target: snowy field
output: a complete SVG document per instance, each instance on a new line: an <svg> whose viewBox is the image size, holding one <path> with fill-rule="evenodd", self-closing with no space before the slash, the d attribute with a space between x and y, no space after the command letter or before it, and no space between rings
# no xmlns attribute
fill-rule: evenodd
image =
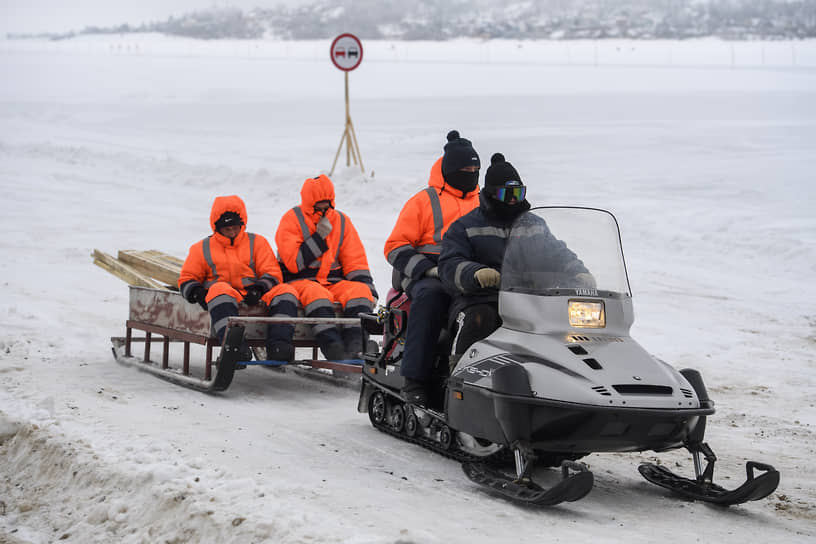
<svg viewBox="0 0 816 544"><path fill-rule="evenodd" d="M328 43L199 42L150 36L109 37L52 42L0 42L0 192L2 199L0 258L0 543L92 542L479 543L518 542L813 542L816 535L816 299L812 282L816 274L816 43L634 42L575 43L526 43L368 44L361 68L351 74L351 111L365 167L335 171L338 208L348 213L360 231L379 290L384 294L391 274L381 251L403 202L426 185L428 172L453 127L472 140L486 167L491 154L500 150L519 170L534 204L596 205L613 211L620 223L637 318L631 334L655 355L677 366L701 369L719 411L709 420L707 438L719 457L717 476L727 488L741 483L748 458L771 463L783 474L779 490L764 500L726 509L681 500L642 480L635 467L656 454L593 454L584 459L596 475L595 489L583 500L549 509L523 508L486 494L467 481L457 463L380 433L356 410L357 392L255 367L242 371L225 394L205 396L119 365L111 358L109 336L122 336L128 307L125 283L91 264L91 250L156 249L183 257L190 244L208 234L209 209L215 195L240 194L248 204L249 229L272 238L282 213L297 203L303 179L330 170L343 128L343 76L328 60ZM659 458L689 475L690 457L674 451Z"/></svg>

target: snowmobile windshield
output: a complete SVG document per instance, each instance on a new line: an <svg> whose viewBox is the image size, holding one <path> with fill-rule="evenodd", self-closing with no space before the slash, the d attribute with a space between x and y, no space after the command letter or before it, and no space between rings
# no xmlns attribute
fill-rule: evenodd
<svg viewBox="0 0 816 544"><path fill-rule="evenodd" d="M545 207L531 209L520 216L514 223L510 233L502 266L501 291L548 296L565 295L577 295L619 297L631 295L620 241L617 222L612 214L601 209L568 207Z"/></svg>

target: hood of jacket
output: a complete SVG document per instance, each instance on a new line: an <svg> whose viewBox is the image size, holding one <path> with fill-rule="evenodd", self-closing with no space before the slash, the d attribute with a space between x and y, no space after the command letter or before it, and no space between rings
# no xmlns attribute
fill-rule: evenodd
<svg viewBox="0 0 816 544"><path fill-rule="evenodd" d="M304 216L309 217L315 223L320 219L320 215L314 212L314 207L317 202L325 200L330 201L331 207L327 215L331 215L335 206L335 190L332 182L326 175L322 174L320 176L306 179L301 189L301 208Z"/></svg>
<svg viewBox="0 0 816 544"><path fill-rule="evenodd" d="M236 212L240 217L243 223L241 227L241 233L245 233L248 220L245 203L241 198L236 195L230 195L228 196L220 196L216 197L211 208L210 219L210 224L213 231L217 233L215 225L216 222L224 212Z"/></svg>
<svg viewBox="0 0 816 544"><path fill-rule="evenodd" d="M431 187L437 189L437 193L444 191L458 198L464 198L468 195L477 194L481 191L477 183L475 190L466 193L446 183L442 173L441 165L443 157L440 157L434 164L431 169L428 184Z"/></svg>

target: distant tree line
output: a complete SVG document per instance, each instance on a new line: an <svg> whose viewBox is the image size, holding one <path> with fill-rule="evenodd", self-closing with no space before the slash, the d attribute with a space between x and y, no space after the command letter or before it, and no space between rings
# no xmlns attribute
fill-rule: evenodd
<svg viewBox="0 0 816 544"><path fill-rule="evenodd" d="M136 32L154 32L203 39L255 39L264 37L293 40L330 38L342 32L352 31L363 39L442 40L463 37L486 39L594 39L617 38L644 39L682 39L702 37L718 37L726 39L799 39L816 37L816 0L602 0L509 0L505 3L488 0L317 0L309 5L253 10L245 13L237 9L216 9L191 13L164 21L104 28L88 27L78 32L44 35L56 39L72 37L79 34L116 34ZM9 35L13 38L31 36Z"/></svg>

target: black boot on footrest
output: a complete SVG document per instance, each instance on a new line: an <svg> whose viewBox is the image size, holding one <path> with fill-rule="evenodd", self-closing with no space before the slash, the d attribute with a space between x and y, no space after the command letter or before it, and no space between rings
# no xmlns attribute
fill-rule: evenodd
<svg viewBox="0 0 816 544"><path fill-rule="evenodd" d="M284 342L276 342L268 344L267 348L267 359L274 361L279 361L292 362L295 357L295 349L292 344Z"/></svg>
<svg viewBox="0 0 816 544"><path fill-rule="evenodd" d="M245 369L247 365L242 363L252 361L253 357L253 353L246 341L243 341L239 348L239 357L234 368L239 369Z"/></svg>
<svg viewBox="0 0 816 544"><path fill-rule="evenodd" d="M406 403L424 407L428 405L428 400L427 385L423 382L409 378L405 378L401 393L406 402Z"/></svg>
<svg viewBox="0 0 816 544"><path fill-rule="evenodd" d="M328 361L340 361L345 359L345 352L343 344L339 342L335 342L321 348L321 350Z"/></svg>

